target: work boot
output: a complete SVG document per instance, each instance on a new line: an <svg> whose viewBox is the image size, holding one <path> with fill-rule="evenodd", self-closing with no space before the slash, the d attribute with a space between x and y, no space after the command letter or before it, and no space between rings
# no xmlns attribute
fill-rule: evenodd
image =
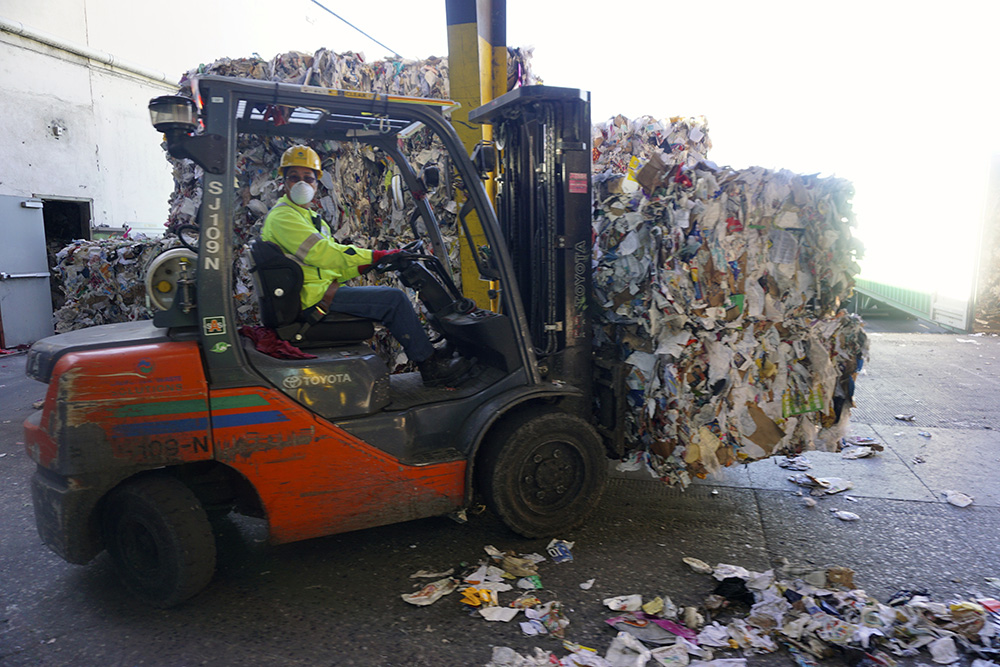
<svg viewBox="0 0 1000 667"><path fill-rule="evenodd" d="M417 364L424 384L428 387L445 386L456 382L471 369L472 363L467 359L460 357L453 358L440 356L436 353L428 359Z"/></svg>

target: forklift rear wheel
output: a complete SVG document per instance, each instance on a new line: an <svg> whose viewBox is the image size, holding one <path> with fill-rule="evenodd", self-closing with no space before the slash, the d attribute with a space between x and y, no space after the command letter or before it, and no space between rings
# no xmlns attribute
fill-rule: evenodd
<svg viewBox="0 0 1000 667"><path fill-rule="evenodd" d="M581 525L598 503L607 479L607 463L599 436L587 422L573 415L555 411L534 411L509 418L499 426L486 443L478 464L478 481L488 506L515 532L529 538L551 537Z"/></svg>
<svg viewBox="0 0 1000 667"><path fill-rule="evenodd" d="M149 604L162 608L173 606L193 596L205 587L214 575L216 560L216 547L208 517L193 492L176 478L166 475L153 475L127 482L108 497L102 517L104 543L126 586L138 597Z"/></svg>

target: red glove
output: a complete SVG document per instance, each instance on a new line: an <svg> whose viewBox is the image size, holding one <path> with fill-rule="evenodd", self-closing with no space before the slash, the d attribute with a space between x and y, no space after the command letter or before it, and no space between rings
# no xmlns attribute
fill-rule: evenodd
<svg viewBox="0 0 1000 667"><path fill-rule="evenodd" d="M380 259L388 255L394 254L399 252L398 248L391 250L372 250L372 263L359 266L359 274L364 274L372 270L374 264L378 263Z"/></svg>
<svg viewBox="0 0 1000 667"><path fill-rule="evenodd" d="M372 250L372 264L377 263L381 259L387 255L398 253L400 251L397 249L390 250Z"/></svg>

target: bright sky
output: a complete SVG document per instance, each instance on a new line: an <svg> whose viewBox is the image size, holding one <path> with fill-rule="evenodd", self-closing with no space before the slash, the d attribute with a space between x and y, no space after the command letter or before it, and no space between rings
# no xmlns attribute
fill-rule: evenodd
<svg viewBox="0 0 1000 667"><path fill-rule="evenodd" d="M964 294L970 290L991 153L1000 153L1000 136L995 119L1000 108L996 76L995 31L1000 24L1000 1L852 0L819 3L806 0L719 0L698 3L636 0L614 3L570 3L559 0L507 0L507 45L534 47L534 70L547 84L591 90L595 121L621 113L627 116L706 115L715 147L709 156L719 164L740 167L755 165L845 177L855 182L859 235L869 248L863 275L910 287ZM360 51L373 60L389 53L308 0L288 0L270 7L255 2L252 14L239 0L218 0L213 4L229 31L196 30L195 46L172 53L175 62L159 65L171 74L222 56L241 57L256 52L266 58L287 50L311 51L323 46L338 52ZM323 0L325 5L408 59L448 54L444 1L383 0L376 4Z"/></svg>

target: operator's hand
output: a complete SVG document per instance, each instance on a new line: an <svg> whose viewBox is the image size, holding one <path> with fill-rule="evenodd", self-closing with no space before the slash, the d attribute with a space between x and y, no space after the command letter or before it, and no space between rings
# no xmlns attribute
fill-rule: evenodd
<svg viewBox="0 0 1000 667"><path fill-rule="evenodd" d="M392 257L388 260L382 261L387 257L399 253L400 249L394 249L390 250L372 250L372 263L359 266L359 273L364 274L374 269L386 269L392 262Z"/></svg>

